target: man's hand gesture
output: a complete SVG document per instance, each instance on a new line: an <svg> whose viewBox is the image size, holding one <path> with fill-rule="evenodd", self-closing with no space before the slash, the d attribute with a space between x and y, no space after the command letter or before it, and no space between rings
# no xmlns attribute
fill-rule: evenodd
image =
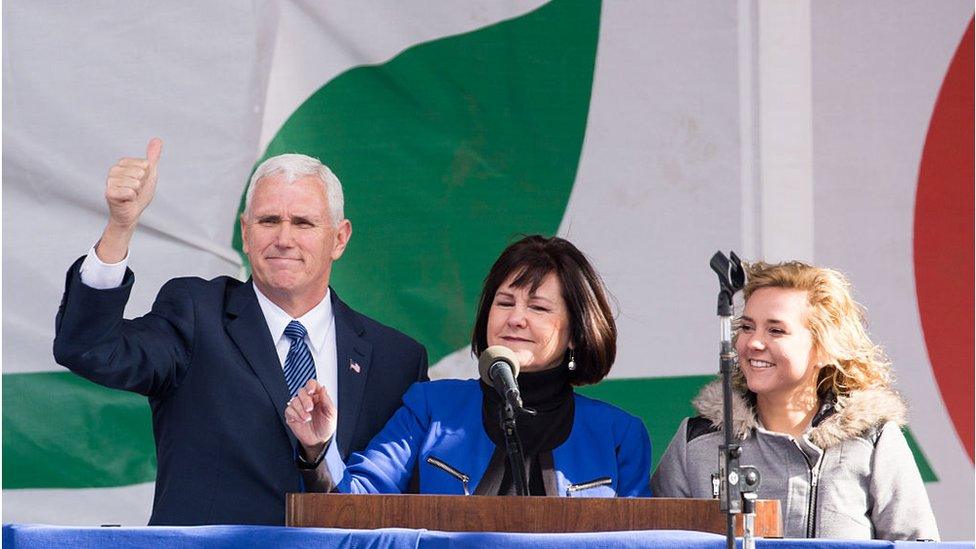
<svg viewBox="0 0 976 549"><path fill-rule="evenodd" d="M137 225L139 218L154 196L157 178L157 168L163 144L159 138L154 138L149 141L146 151L146 158L121 158L109 171L105 191L105 197L109 207L109 219L102 236L96 248L96 252L100 259L107 263L116 263L126 257L129 243Z"/></svg>
<svg viewBox="0 0 976 549"><path fill-rule="evenodd" d="M132 227L137 223L140 215L153 198L157 179L157 167L163 144L159 138L153 138L147 145L146 158L122 158L110 169L106 184L105 196L109 206L110 222L124 228Z"/></svg>
<svg viewBox="0 0 976 549"><path fill-rule="evenodd" d="M337 412L335 404L324 387L318 384L316 380L312 379L288 402L285 411L285 416L287 423L302 446L303 456L307 461L313 461L319 457L324 449L326 444L336 431L337 421Z"/></svg>

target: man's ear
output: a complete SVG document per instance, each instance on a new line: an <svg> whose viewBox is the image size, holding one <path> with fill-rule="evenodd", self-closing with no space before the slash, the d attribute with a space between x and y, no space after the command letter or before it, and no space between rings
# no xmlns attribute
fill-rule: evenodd
<svg viewBox="0 0 976 549"><path fill-rule="evenodd" d="M245 220L245 214L241 214L239 220L241 229L242 247L243 251L245 255L249 254L248 237L248 226Z"/></svg>
<svg viewBox="0 0 976 549"><path fill-rule="evenodd" d="M331 254L332 260L338 260L343 254L347 246L352 234L352 229L351 222L347 219L343 219L337 225L336 230L335 243Z"/></svg>

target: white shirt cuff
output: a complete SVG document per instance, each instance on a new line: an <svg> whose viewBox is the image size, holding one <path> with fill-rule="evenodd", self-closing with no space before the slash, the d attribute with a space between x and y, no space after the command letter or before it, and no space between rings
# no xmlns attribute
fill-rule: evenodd
<svg viewBox="0 0 976 549"><path fill-rule="evenodd" d="M118 288L122 283L126 271L128 259L128 251L125 257L117 263L111 264L105 263L98 258L94 245L89 251L81 266L79 271L81 280L85 285L95 289L102 290Z"/></svg>

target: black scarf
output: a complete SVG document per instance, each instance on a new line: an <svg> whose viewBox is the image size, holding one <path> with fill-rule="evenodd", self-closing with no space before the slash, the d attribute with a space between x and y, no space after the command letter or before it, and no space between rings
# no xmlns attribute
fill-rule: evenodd
<svg viewBox="0 0 976 549"><path fill-rule="evenodd" d="M574 410L573 389L569 382L568 370L562 365L548 370L520 374L517 379L524 406L536 411L538 415L521 414L517 416L517 428L526 458L545 451L550 451L562 444L568 437L572 429ZM502 397L491 387L482 382L481 387L483 396L482 415L483 426L490 439L503 450L505 446L504 434L501 428L500 419L504 404Z"/></svg>

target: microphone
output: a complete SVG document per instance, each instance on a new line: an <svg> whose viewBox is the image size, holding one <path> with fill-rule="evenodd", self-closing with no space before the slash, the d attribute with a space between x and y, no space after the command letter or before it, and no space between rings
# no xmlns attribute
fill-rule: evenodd
<svg viewBox="0 0 976 549"><path fill-rule="evenodd" d="M487 384L494 387L497 392L516 410L524 410L518 386L515 380L519 372L520 367L515 353L505 346L495 345L485 349L479 359L479 373L482 380Z"/></svg>

